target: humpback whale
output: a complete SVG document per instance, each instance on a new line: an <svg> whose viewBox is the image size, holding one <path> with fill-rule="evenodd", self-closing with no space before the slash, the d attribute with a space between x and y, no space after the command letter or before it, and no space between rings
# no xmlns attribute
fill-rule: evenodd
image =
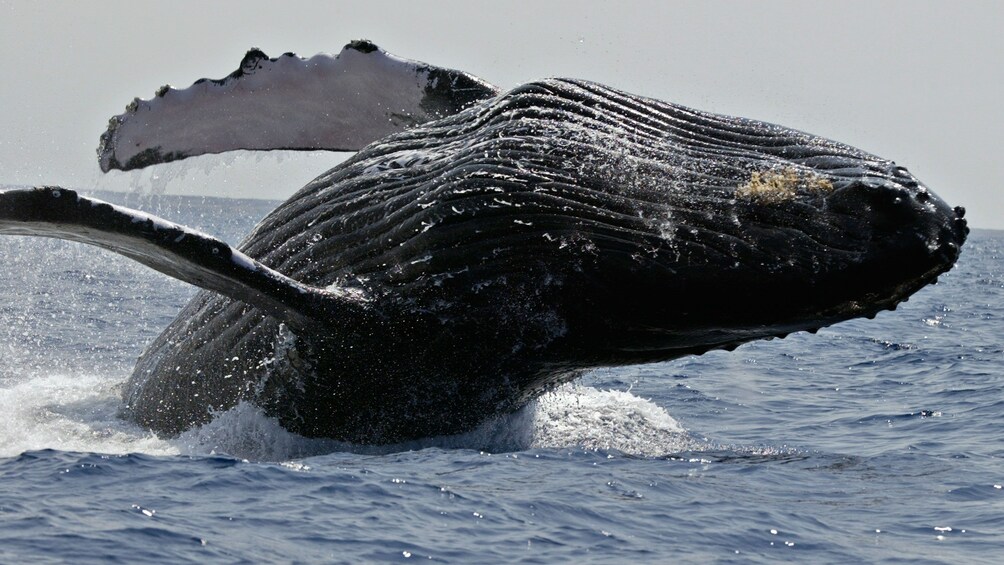
<svg viewBox="0 0 1004 565"><path fill-rule="evenodd" d="M57 237L108 248L202 289L142 355L123 391L123 416L163 435L179 434L242 402L254 403L293 433L363 443L386 443L466 431L493 416L513 411L547 390L597 367L662 361L822 327L893 308L952 267L968 232L962 208L951 208L900 165L850 146L774 124L704 112L575 79L543 79L505 91L467 73L398 58L365 41L355 41L334 56L268 58L260 50L250 50L237 71L220 80L201 80L184 90L163 87L151 100L134 100L101 137L99 159L102 170L139 168L195 155L242 149L324 149L357 151L350 159L318 177L263 219L238 246L135 210L104 203L60 187L0 192L0 233Z"/></svg>

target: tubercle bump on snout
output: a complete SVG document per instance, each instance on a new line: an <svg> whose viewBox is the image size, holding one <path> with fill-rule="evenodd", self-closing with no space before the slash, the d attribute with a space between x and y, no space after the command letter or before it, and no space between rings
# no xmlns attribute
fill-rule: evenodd
<svg viewBox="0 0 1004 565"><path fill-rule="evenodd" d="M966 213L966 209L961 206L957 206L952 210L955 214L954 224L956 231L960 234L963 240L970 233L970 229L964 217Z"/></svg>

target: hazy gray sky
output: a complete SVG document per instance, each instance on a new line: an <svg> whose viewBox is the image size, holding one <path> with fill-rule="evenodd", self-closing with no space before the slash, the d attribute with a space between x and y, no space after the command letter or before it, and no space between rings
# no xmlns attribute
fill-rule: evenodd
<svg viewBox="0 0 1004 565"><path fill-rule="evenodd" d="M220 78L234 70L247 48L256 45L272 56L291 50L305 57L322 51L336 52L352 38L367 38L396 55L468 71L505 88L546 76L569 76L597 81L628 91L707 110L767 120L845 142L901 163L951 204L967 206L972 226L1004 229L1004 168L997 153L1004 145L1004 10L999 2L552 2L379 2L375 1L267 2L50 2L0 1L0 184L47 184L121 190L167 181L167 192L284 198L340 159L338 155L314 153L273 156L204 157L142 173L99 173L95 152L99 134L133 97L149 98L164 83L184 88L200 77Z"/></svg>

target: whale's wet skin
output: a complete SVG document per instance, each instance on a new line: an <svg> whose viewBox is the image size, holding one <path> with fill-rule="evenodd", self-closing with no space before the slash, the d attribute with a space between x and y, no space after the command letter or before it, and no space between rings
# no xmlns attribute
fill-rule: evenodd
<svg viewBox="0 0 1004 565"><path fill-rule="evenodd" d="M204 287L142 356L124 390L124 415L160 433L178 434L243 401L251 401L295 433L367 443L384 443L467 431L494 416L514 411L539 394L592 368L666 360L822 326L890 309L952 267L967 233L962 210L949 207L900 166L848 146L771 124L696 111L583 81L556 79L527 84L504 93L473 79L454 82L463 103L439 105L421 120L401 120L401 131L373 142L341 165L319 177L266 217L237 248L178 225L53 188L0 193L0 232L61 237L108 247L179 279ZM157 120L156 100L113 122L102 146L104 165L137 166L226 148L151 146L134 156L116 157L144 111ZM368 44L352 44L343 57L389 57ZM452 96L438 80L416 107L428 109L427 96Z"/></svg>

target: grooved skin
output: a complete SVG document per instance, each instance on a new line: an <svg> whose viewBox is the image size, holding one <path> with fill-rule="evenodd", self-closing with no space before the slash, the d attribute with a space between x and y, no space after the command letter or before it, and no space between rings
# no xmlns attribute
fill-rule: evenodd
<svg viewBox="0 0 1004 565"><path fill-rule="evenodd" d="M465 244L475 230L481 241L495 236L504 241L515 228L522 231L521 242L557 229L595 233L632 242L633 247L672 248L679 242L659 232L659 222L680 218L687 227L702 227L730 236L733 244L755 253L757 240L749 237L746 226L724 225L700 212L735 212L734 191L755 171L827 156L826 168L815 166L840 186L867 175L882 183L890 179L882 170L892 163L844 145L749 120L705 114L653 101L641 107L637 99L590 83L556 80L522 87L506 96L462 114L397 135L366 149L346 164L317 179L269 216L241 246L242 250L297 279L324 286L351 275L370 276L385 284L406 285L424 276L443 275L430 264L392 274L381 265L404 265L430 252L438 256ZM428 157L427 161L399 169L393 167L393 158L411 153ZM716 143L710 149L690 138L696 130ZM520 207L503 205L496 201L518 193ZM827 244L838 250L847 234L837 233ZM515 219L525 219L535 226L513 227ZM437 225L433 233L422 232L423 222ZM462 252L456 264L467 265L470 258ZM766 145L739 145L750 138ZM323 256L325 261L310 262L313 256ZM619 176L632 177L618 186ZM687 239L685 230L672 234Z"/></svg>

